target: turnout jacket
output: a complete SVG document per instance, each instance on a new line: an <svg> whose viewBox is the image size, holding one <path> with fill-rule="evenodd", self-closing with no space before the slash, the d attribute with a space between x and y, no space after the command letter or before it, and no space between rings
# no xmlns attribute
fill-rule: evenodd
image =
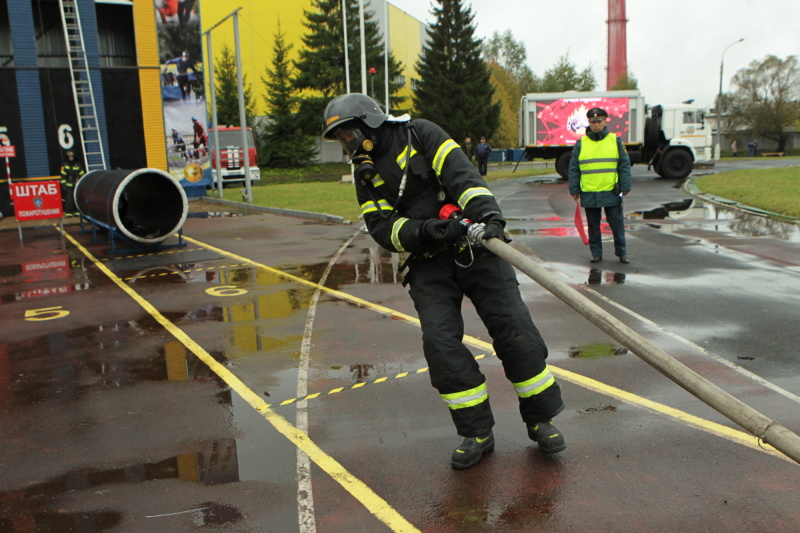
<svg viewBox="0 0 800 533"><path fill-rule="evenodd" d="M425 247L420 240L420 231L426 220L437 219L442 205L450 203L458 205L466 218L476 222L483 221L492 215L502 215L498 205L483 179L458 145L441 127L427 120L418 120L411 123L385 122L378 131L376 149L371 155L378 174L371 180L356 180L356 193L369 233L378 244L389 251L415 253L436 251ZM399 189L404 171L408 165L408 175L404 194L398 203ZM408 148L408 128L412 128L410 154Z"/></svg>
<svg viewBox="0 0 800 533"><path fill-rule="evenodd" d="M602 132L594 133L587 127L587 134L574 145L570 162L568 178L569 182L569 190L572 195L581 194L581 207L588 208L619 206L623 204L619 192L631 190L631 173L630 160L626 150L619 136L615 136L618 158L616 169L618 185L612 183L607 190L597 191L586 191L581 188L581 163L580 158L582 143L586 142L597 143L604 140L609 134L607 127Z"/></svg>
<svg viewBox="0 0 800 533"><path fill-rule="evenodd" d="M73 186L84 173L82 166L79 162L76 161L71 163L67 160L61 168L61 178L60 180L61 184L68 186Z"/></svg>

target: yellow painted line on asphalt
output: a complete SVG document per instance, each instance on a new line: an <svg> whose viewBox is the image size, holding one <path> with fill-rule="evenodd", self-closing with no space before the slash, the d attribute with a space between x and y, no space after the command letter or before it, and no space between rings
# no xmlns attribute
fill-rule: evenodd
<svg viewBox="0 0 800 533"><path fill-rule="evenodd" d="M366 507L368 511L394 531L399 532L420 532L416 528L368 486L353 475L312 441L307 434L297 429L284 418L272 411L262 399L225 367L214 359L209 353L164 316L151 304L130 287L69 234L65 230L61 230L64 236L98 267L105 275L136 302L189 350L200 359L280 432L354 497Z"/></svg>
<svg viewBox="0 0 800 533"><path fill-rule="evenodd" d="M755 436L684 412L570 371L549 365L548 366L554 374L565 381L647 410L694 428L744 446L785 460L794 464L793 460L784 455L771 446L762 442ZM284 278L317 289L354 304L418 326L419 320L411 316L359 298L343 292L319 285L310 281L287 273L247 258L188 237L184 235L183 239L240 262L246 263L266 270ZM463 340L465 344L494 354L492 344L464 334ZM373 383L384 381L388 378L380 378Z"/></svg>
<svg viewBox="0 0 800 533"><path fill-rule="evenodd" d="M306 401L318 398L324 394L329 395L344 391L358 389L368 384L370 382L360 382L348 387L341 387L333 389L326 393L319 392L311 394L301 398L297 397L287 399L277 403L271 404L267 404L267 407L290 405L298 401ZM402 372L393 377L396 379L400 379L408 376L410 372ZM379 377L371 383L376 384L387 381L388 377ZM414 374L420 374L428 371L428 366L414 371ZM483 355L475 357L477 359L482 358Z"/></svg>

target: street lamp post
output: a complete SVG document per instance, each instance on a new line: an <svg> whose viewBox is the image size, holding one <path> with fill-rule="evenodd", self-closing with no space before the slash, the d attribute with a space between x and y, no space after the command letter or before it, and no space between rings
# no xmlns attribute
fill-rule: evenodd
<svg viewBox="0 0 800 533"><path fill-rule="evenodd" d="M745 39L741 38L726 47L723 51L721 58L720 71L719 89L717 101L717 149L716 160L721 159L722 147L721 131L722 129L722 95L723 79L724 57L726 51L731 47Z"/></svg>

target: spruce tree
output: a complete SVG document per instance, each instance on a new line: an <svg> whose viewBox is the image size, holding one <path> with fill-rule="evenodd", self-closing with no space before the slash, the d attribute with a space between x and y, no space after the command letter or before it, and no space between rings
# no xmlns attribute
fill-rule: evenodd
<svg viewBox="0 0 800 533"><path fill-rule="evenodd" d="M219 125L240 126L238 91L238 87L235 55L228 46L224 44L214 66L216 82L216 97L217 121ZM243 86L245 107L246 123L249 127L253 127L253 120L255 116L255 104L253 100L251 88L248 83L245 75L243 75Z"/></svg>
<svg viewBox="0 0 800 533"><path fill-rule="evenodd" d="M295 63L298 73L294 85L299 89L312 91L313 95L303 99L300 112L306 133L317 135L321 132L322 114L326 104L334 97L346 91L344 42L341 0L312 0L312 8L304 12L307 32L302 38L304 46L299 52L299 58ZM367 93L383 106L385 100L384 69L385 65L384 42L373 12L365 7L365 39L366 67L377 69L373 95L371 81L367 72ZM361 92L362 87L361 68L361 43L358 0L347 0L347 36L350 82L350 92ZM390 51L389 58L389 92L393 95L400 86L393 81L401 74L402 66ZM401 113L402 98L391 97L390 103L395 114Z"/></svg>
<svg viewBox="0 0 800 533"><path fill-rule="evenodd" d="M313 138L303 134L299 129L297 111L299 103L297 91L293 86L293 69L288 57L292 45L285 42L285 34L281 32L280 21L274 38L272 70L267 69L266 78L262 78L266 91L265 101L269 118L263 130L263 148L260 152L260 165L267 167L292 167L307 163L316 153Z"/></svg>
<svg viewBox="0 0 800 533"><path fill-rule="evenodd" d="M467 136L477 140L483 135L489 140L499 127L499 104L492 103L494 90L490 80L490 72L481 56L481 40L475 37L474 16L469 7L464 6L462 0L435 0L433 12L436 20L428 32L429 43L416 65L420 78L414 94L415 108L421 117L437 123L457 142L462 143Z"/></svg>

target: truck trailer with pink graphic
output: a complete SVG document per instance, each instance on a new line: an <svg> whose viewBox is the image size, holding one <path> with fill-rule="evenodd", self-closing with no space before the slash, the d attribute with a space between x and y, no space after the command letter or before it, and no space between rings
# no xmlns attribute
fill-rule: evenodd
<svg viewBox="0 0 800 533"><path fill-rule="evenodd" d="M585 134L588 124L587 112L594 107L603 108L608 114L607 126L609 131L618 135L626 146L632 164L646 164L662 177L673 179L684 179L690 174L696 162L711 161L711 129L705 126L703 112L691 103L649 106L638 91L609 91L587 92L568 91L561 93L539 93L527 94L522 97L519 112L519 137L526 161L536 158L555 160L557 173L566 180L573 145Z"/></svg>

